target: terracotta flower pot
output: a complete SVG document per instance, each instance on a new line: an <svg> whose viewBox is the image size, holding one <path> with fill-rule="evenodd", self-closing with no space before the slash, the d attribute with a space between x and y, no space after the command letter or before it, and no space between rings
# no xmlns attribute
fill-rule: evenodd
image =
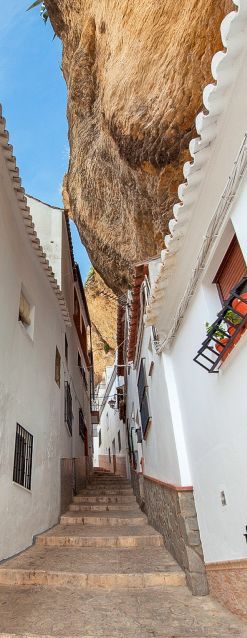
<svg viewBox="0 0 247 638"><path fill-rule="evenodd" d="M245 303L238 298L236 298L232 301L232 305L231 303L233 309L236 310L244 316L247 314L247 303ZM245 298L247 302L247 294L246 292L241 295L244 300Z"/></svg>
<svg viewBox="0 0 247 638"><path fill-rule="evenodd" d="M221 341L221 345L220 343L216 343L215 346L215 350L216 348L217 352L221 353L222 352L224 348L223 346L227 344L228 343L228 339L227 338L223 338L219 341Z"/></svg>

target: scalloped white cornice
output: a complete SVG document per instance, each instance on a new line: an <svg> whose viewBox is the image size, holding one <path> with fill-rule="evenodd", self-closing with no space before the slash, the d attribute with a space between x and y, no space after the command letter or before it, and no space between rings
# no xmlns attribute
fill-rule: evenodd
<svg viewBox="0 0 247 638"><path fill-rule="evenodd" d="M57 283L57 281L35 230L35 228L27 201L25 191L21 184L21 179L19 174L19 170L16 164L16 159L13 154L13 148L11 144L9 144L9 134L6 128L6 123L5 119L2 115L2 107L0 104L0 144L13 188L18 204L19 211L22 218L27 236L31 244L33 250L41 266L58 301L63 319L66 325L70 326L71 324L70 318L66 303L62 292Z"/></svg>
<svg viewBox="0 0 247 638"><path fill-rule="evenodd" d="M146 311L145 321L146 325L155 325L158 317L164 306L166 298L177 263L178 265L181 250L188 238L188 228L195 210L195 203L205 177L208 164L212 159L214 147L212 143L216 138L219 127L219 123L224 113L228 90L235 78L236 70L235 60L239 57L246 43L247 5L247 0L232 0L238 9L231 12L225 17L221 24L221 38L225 51L219 51L212 57L211 69L215 84L208 84L203 91L203 103L208 113L200 112L197 116L195 122L198 137L190 141L189 149L193 161L184 163L183 171L185 182L178 186L178 196L180 201L173 206L173 216L169 223L169 233L165 238L165 248L161 253L161 261L158 274L152 286L148 305Z"/></svg>

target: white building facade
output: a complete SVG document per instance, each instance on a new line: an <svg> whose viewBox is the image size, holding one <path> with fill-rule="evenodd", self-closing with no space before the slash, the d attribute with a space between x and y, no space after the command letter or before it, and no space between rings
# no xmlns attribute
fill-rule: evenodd
<svg viewBox="0 0 247 638"><path fill-rule="evenodd" d="M19 174L5 128L5 120L1 115L0 162L0 210L0 304L1 308L0 329L1 356L0 361L0 395L1 413L0 436L0 561L21 551L32 544L33 537L57 523L60 513L67 505L72 495L73 482L82 482L90 463L85 460L85 445L79 433L75 400L72 393L72 408L74 415L70 432L70 405L65 416L65 384L68 379L72 383L85 417L85 424L88 429L88 452L90 456L91 436L90 403L86 398L80 373L75 364L76 356L73 341L73 313L69 304L65 287L59 278L55 263L50 264L37 235L25 194L20 182ZM67 367L65 360L65 334L68 334L69 358ZM70 271L67 280L68 288L78 287ZM89 385L89 371L85 373ZM85 304L81 298L81 308Z"/></svg>
<svg viewBox="0 0 247 638"><path fill-rule="evenodd" d="M97 427L97 441L95 446L94 465L102 468L111 472L125 477L129 476L128 449L125 421L125 414L124 409L125 405L124 388L124 380L123 376L118 376L118 370L117 365L106 368L102 381L97 390L97 399L99 403L99 424Z"/></svg>
<svg viewBox="0 0 247 638"><path fill-rule="evenodd" d="M235 612L246 618L247 576L246 513L247 488L246 470L247 430L243 399L246 382L247 332L247 213L247 100L246 47L247 5L241 2L237 11L230 14L222 23L222 38L226 51L215 55L212 64L212 73L216 83L205 88L203 95L206 112L197 117L196 126L199 137L189 145L193 160L184 167L185 183L179 187L180 204L175 205L165 249L158 260L151 262L140 286L139 324L134 337L134 350L126 354L130 367L126 376L127 390L126 420L133 423L136 431L142 424L142 442L134 441L135 456L132 460L132 478L138 499L143 502L150 520L163 534L167 545L186 572L188 583L194 593L207 593L208 583L211 592ZM132 301L130 316L126 313L129 337L133 339L132 313L136 317L136 301Z"/></svg>

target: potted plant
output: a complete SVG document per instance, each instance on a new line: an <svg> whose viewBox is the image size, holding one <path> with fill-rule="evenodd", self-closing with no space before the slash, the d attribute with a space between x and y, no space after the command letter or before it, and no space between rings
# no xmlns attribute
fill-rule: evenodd
<svg viewBox="0 0 247 638"><path fill-rule="evenodd" d="M241 295L242 299L246 299L246 303L237 297L232 301L232 306L234 310L236 310L244 316L247 314L247 292L243 292Z"/></svg>
<svg viewBox="0 0 247 638"><path fill-rule="evenodd" d="M239 325L241 321L241 317L237 314L232 311L233 310L228 309L226 313L224 318L227 322L230 321L232 325L228 325L227 329L230 336L231 336L236 332L236 328L233 326L237 326ZM241 336L241 331L239 331L239 332L236 336L233 342L234 346L239 340Z"/></svg>
<svg viewBox="0 0 247 638"><path fill-rule="evenodd" d="M221 343L215 343L214 346L217 351L217 352L221 353L223 351L224 347L228 342L229 340L225 334L222 330L226 331L226 327L224 323L223 325L223 321L214 331L212 324L211 326L207 321L206 323L206 328L207 334L209 337L211 332L212 333L211 337L212 336L216 337Z"/></svg>

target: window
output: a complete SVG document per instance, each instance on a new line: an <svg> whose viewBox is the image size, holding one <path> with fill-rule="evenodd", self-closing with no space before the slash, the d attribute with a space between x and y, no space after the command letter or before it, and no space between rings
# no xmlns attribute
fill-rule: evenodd
<svg viewBox="0 0 247 638"><path fill-rule="evenodd" d="M80 370L83 380L86 390L88 386L86 377L86 373L84 367L82 365L82 361L80 353L78 352L77 360L78 366Z"/></svg>
<svg viewBox="0 0 247 638"><path fill-rule="evenodd" d="M102 436L101 429L99 431L99 447L101 447L102 440Z"/></svg>
<svg viewBox="0 0 247 638"><path fill-rule="evenodd" d="M150 423L151 418L149 412L148 396L148 392L146 380L146 374L144 362L144 359L141 359L140 369L139 373L138 382L138 390L140 409L141 422L144 439L147 431L148 424Z"/></svg>
<svg viewBox="0 0 247 638"><path fill-rule="evenodd" d="M32 457L33 445L33 436L21 426L17 423L16 430L15 451L14 458L13 481L21 485L27 489L31 490Z"/></svg>
<svg viewBox="0 0 247 638"><path fill-rule="evenodd" d="M232 289L242 278L247 275L247 266L238 241L235 234L233 240L232 240L218 271L213 282L217 285L218 291L221 300L223 304L228 298Z"/></svg>
<svg viewBox="0 0 247 638"><path fill-rule="evenodd" d="M75 288L74 291L74 315L80 323L80 309L78 297Z"/></svg>
<svg viewBox="0 0 247 638"><path fill-rule="evenodd" d="M71 436L72 436L72 425L73 421L72 404L72 398L71 393L70 386L68 382L65 382L65 424L66 422Z"/></svg>
<svg viewBox="0 0 247 638"><path fill-rule="evenodd" d="M88 358L87 347L87 334L86 327L85 327L83 319L80 313L80 307L78 298L76 290L74 288L74 322L76 327L77 333L82 351L87 362L88 360L88 365L90 365L90 363Z"/></svg>
<svg viewBox="0 0 247 638"><path fill-rule="evenodd" d="M68 342L66 334L65 335L65 357L67 364L68 362Z"/></svg>
<svg viewBox="0 0 247 638"><path fill-rule="evenodd" d="M109 464L111 464L111 451L109 446L108 451Z"/></svg>
<svg viewBox="0 0 247 638"><path fill-rule="evenodd" d="M119 452L121 452L121 434L119 429L118 431L118 444Z"/></svg>
<svg viewBox="0 0 247 638"><path fill-rule="evenodd" d="M82 372L82 363L80 353L78 352L77 360L78 366L79 367L81 374Z"/></svg>
<svg viewBox="0 0 247 638"><path fill-rule="evenodd" d="M55 380L58 386L60 387L61 373L61 357L58 349L56 346L55 364Z"/></svg>
<svg viewBox="0 0 247 638"><path fill-rule="evenodd" d="M20 323L25 329L26 333L28 334L31 339L33 339L34 325L34 307L31 302L27 294L21 289L19 306L19 310L18 319Z"/></svg>
<svg viewBox="0 0 247 638"><path fill-rule="evenodd" d="M86 431L87 429L85 423L83 412L81 408L79 410L79 434L84 442L86 435Z"/></svg>
<svg viewBox="0 0 247 638"><path fill-rule="evenodd" d="M216 320L210 325L206 324L206 337L193 360L210 373L217 373L221 364L224 362L247 329L247 276L245 276L233 287L229 296L224 302L221 310L217 315Z"/></svg>
<svg viewBox="0 0 247 638"><path fill-rule="evenodd" d="M19 314L19 321L25 326L23 327L27 327L31 325L31 307L22 290L21 293L20 297Z"/></svg>

